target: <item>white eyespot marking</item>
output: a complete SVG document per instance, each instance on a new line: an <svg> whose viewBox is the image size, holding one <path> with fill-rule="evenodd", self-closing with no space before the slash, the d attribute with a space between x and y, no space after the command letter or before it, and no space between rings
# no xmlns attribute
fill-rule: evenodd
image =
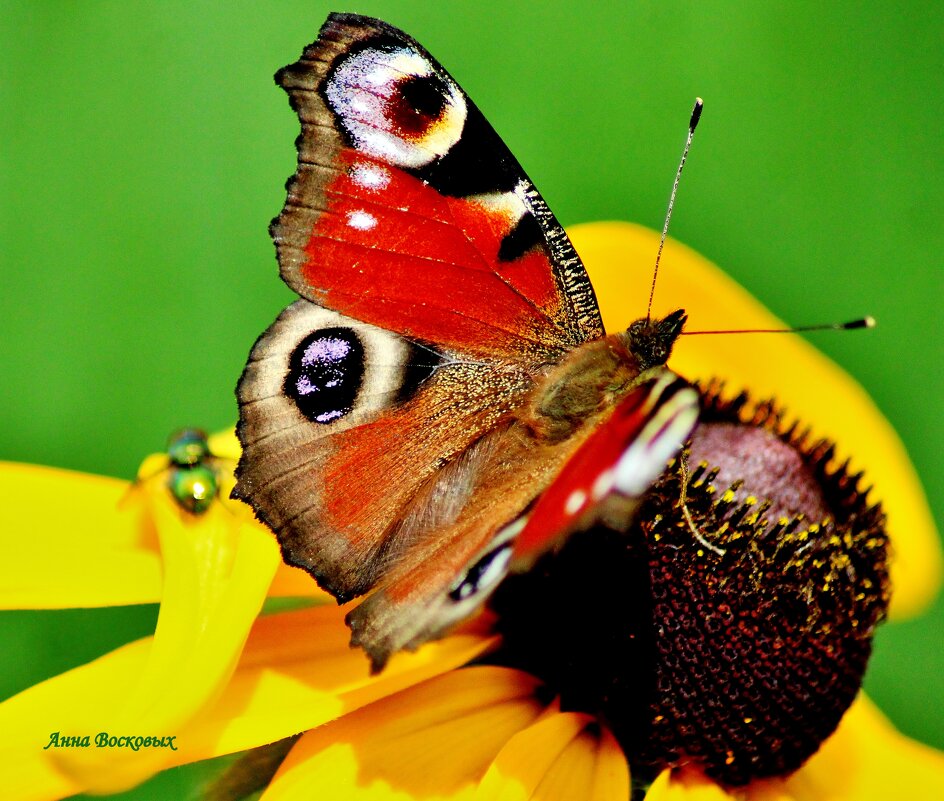
<svg viewBox="0 0 944 801"><path fill-rule="evenodd" d="M349 173L351 180L362 188L369 190L376 191L382 190L388 186L391 180L391 176L389 171L377 165L365 162L358 162L353 165Z"/></svg>
<svg viewBox="0 0 944 801"><path fill-rule="evenodd" d="M452 597L455 602L466 601L474 596L492 589L507 572L512 550L510 544L503 544L485 557L471 569L466 578L453 592Z"/></svg>
<svg viewBox="0 0 944 801"><path fill-rule="evenodd" d="M461 92L454 83L417 52L408 48L386 49L367 48L341 60L324 86L329 107L338 115L341 124L359 150L396 166L411 168L421 167L445 155L460 139L468 110Z"/></svg>
<svg viewBox="0 0 944 801"><path fill-rule="evenodd" d="M565 512L569 515L574 515L584 507L587 501L587 494L583 490L577 489L572 492L568 497L565 503Z"/></svg>
<svg viewBox="0 0 944 801"><path fill-rule="evenodd" d="M507 573L511 557L513 541L524 528L527 522L526 516L513 521L497 532L487 547L473 558L462 573L462 578L451 587L449 597L452 602L463 608L463 615L467 613L483 600Z"/></svg>
<svg viewBox="0 0 944 801"><path fill-rule="evenodd" d="M368 212L361 210L347 212L347 224L351 227L358 230L365 231L373 229L377 224L377 219Z"/></svg>
<svg viewBox="0 0 944 801"><path fill-rule="evenodd" d="M620 493L630 497L637 497L643 495L664 470L667 462L677 453L694 428L699 414L698 396L694 390L686 387L675 393L646 425L639 435L620 457L615 470L615 486ZM661 393L662 389L657 386L657 390Z"/></svg>
<svg viewBox="0 0 944 801"><path fill-rule="evenodd" d="M532 210L525 192L528 183L520 181L514 189L506 192L496 192L486 193L470 196L468 200L477 204L492 213L498 214L505 218L511 230L525 214Z"/></svg>
<svg viewBox="0 0 944 801"><path fill-rule="evenodd" d="M528 518L524 516L513 521L498 532L495 537L492 543L493 546L510 542L516 538L526 526Z"/></svg>

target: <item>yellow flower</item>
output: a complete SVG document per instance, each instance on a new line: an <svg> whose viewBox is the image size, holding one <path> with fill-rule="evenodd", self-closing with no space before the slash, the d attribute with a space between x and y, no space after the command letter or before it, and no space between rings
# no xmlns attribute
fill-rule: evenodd
<svg viewBox="0 0 944 801"><path fill-rule="evenodd" d="M17 502L4 505L1 605L5 608L46 608L162 602L155 634L30 688L0 705L0 762L5 798L42 800L84 792L109 793L131 787L160 769L271 744L305 731L265 789L264 801L288 799L621 799L629 799L630 777L626 759L608 728L588 714L561 711L527 672L473 661L495 646L495 638L481 619L412 654L397 654L382 674L371 676L363 654L349 648L343 609L328 603L306 575L281 564L273 537L240 505L223 499L198 516L182 509L166 488L172 466L164 455L147 459L135 484L17 464L0 467L0 480ZM690 338L681 339L671 366L690 379L725 376L732 388L749 387L760 397L775 396L799 417L816 422L817 433L842 443L874 483L889 515L895 616L914 613L927 603L940 581L941 557L925 499L901 444L859 386L799 338ZM791 777L753 782L735 792L725 790L690 770L661 773L646 793L648 801L742 798L760 801L813 801L944 796L944 756L899 735L862 696L816 755ZM697 329L773 327L779 323L719 271L679 244L668 243L654 312L685 307ZM654 233L619 223L577 227L570 233L589 267L609 329L628 325L624 298L646 296ZM266 596L309 596L315 606L259 616ZM239 451L232 433L212 438L211 453L230 468ZM36 508L43 508L42 550L32 535ZM813 383L820 389L814 396L800 388Z"/></svg>

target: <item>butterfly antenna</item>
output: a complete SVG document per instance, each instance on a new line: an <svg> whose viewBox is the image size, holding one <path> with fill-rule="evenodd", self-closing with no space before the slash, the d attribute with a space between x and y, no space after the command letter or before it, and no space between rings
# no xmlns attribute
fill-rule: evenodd
<svg viewBox="0 0 944 801"><path fill-rule="evenodd" d="M841 330L870 329L876 326L875 318L868 316L843 323L832 323L812 325L780 329L752 329L697 331L682 331L681 336L716 334L769 333L795 333L828 330Z"/></svg>
<svg viewBox="0 0 944 801"><path fill-rule="evenodd" d="M691 146L695 130L700 118L703 107L703 102L701 98L696 98L689 124L687 138L675 177L662 230L659 247L656 257L646 317L647 323L651 318L651 311L659 266L678 189L682 172Z"/></svg>

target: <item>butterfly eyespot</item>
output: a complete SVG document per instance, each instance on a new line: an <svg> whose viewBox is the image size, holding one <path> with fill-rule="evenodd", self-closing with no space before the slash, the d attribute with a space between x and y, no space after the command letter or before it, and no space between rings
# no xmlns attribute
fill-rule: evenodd
<svg viewBox="0 0 944 801"><path fill-rule="evenodd" d="M439 120L448 104L448 88L441 79L434 75L414 75L400 81L387 106L387 118L401 133L405 138L415 139L424 136L432 124Z"/></svg>
<svg viewBox="0 0 944 801"><path fill-rule="evenodd" d="M350 329L337 327L318 330L303 339L297 346L290 357L289 370L284 383L284 393L293 400L301 413L312 422L327 424L346 416L352 409L363 381L365 367L364 348L358 336Z"/></svg>
<svg viewBox="0 0 944 801"><path fill-rule="evenodd" d="M405 48L366 48L337 61L323 88L326 104L337 116L341 127L358 150L399 167L419 168L443 156L460 140L467 113L466 104L459 89L446 77L437 73L432 64L414 50Z"/></svg>
<svg viewBox="0 0 944 801"><path fill-rule="evenodd" d="M511 556L512 548L512 542L505 543L486 554L468 570L463 578L449 593L450 599L456 602L461 602L495 586L504 575Z"/></svg>

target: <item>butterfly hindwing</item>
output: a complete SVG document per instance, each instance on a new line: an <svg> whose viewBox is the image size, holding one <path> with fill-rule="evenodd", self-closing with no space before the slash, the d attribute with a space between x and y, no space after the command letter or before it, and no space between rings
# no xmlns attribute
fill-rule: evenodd
<svg viewBox="0 0 944 801"><path fill-rule="evenodd" d="M278 536L286 560L311 572L325 588L343 600L366 592L399 551L452 516L467 495L475 465L444 467L458 460L479 437L506 419L531 383L525 371L506 368L499 373L487 364L469 362L418 344L383 329L344 316L301 299L287 308L256 343L237 389L240 405L239 437L243 447L236 494L251 503L258 514Z"/></svg>
<svg viewBox="0 0 944 801"><path fill-rule="evenodd" d="M594 425L585 426L574 436L557 442L533 438L517 422L489 436L475 447L486 450L476 490L453 522L438 529L435 548L405 552L374 593L349 615L355 643L365 648L376 670L398 649L413 647L444 631L483 605L509 571L526 569L544 552L576 529L586 528L606 515L625 526L631 522L642 496L678 452L696 424L699 410L698 395L689 384L661 367L641 381Z"/></svg>

